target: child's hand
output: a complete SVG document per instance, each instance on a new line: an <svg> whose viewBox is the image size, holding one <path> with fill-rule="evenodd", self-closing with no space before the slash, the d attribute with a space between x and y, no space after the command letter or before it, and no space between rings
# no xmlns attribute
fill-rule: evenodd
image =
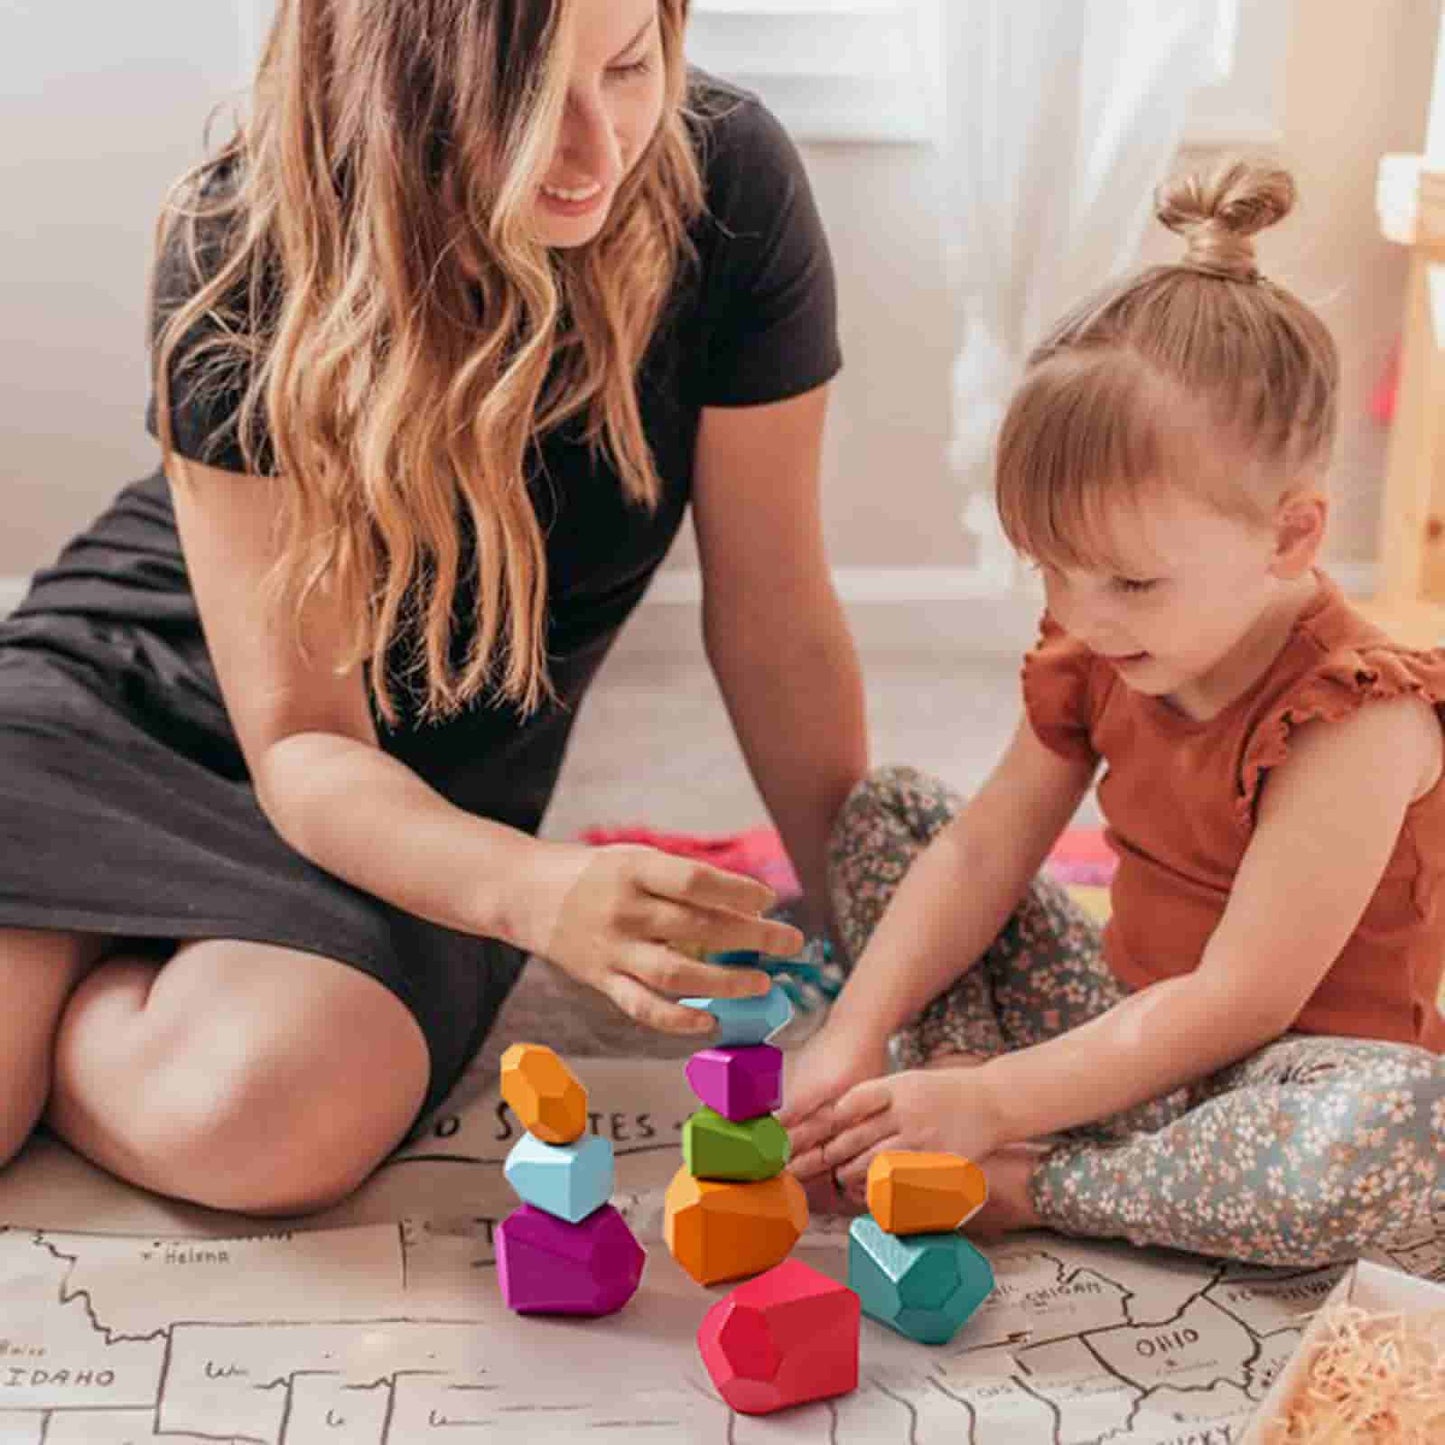
<svg viewBox="0 0 1445 1445"><path fill-rule="evenodd" d="M908 1071L862 1083L849 1090L832 1109L833 1133L791 1165L802 1178L828 1169L844 1192L855 1192L863 1185L871 1158L887 1149L955 1153L976 1162L987 1158L1006 1142L1004 1122L986 1083L987 1065L967 1068Z"/></svg>
<svg viewBox="0 0 1445 1445"><path fill-rule="evenodd" d="M572 977L597 989L637 1022L660 1031L681 1034L708 1034L714 1026L709 1014L677 1004L671 996L744 997L766 993L773 981L762 971L700 962L682 950L699 947L710 953L737 950L784 956L796 954L805 942L797 929L758 916L775 901L772 891L759 882L647 848L628 846L594 848L556 844L536 875L538 953Z"/></svg>
<svg viewBox="0 0 1445 1445"><path fill-rule="evenodd" d="M786 1064L784 1106L778 1117L789 1132L793 1158L791 1169L804 1182L827 1171L817 1154L816 1146L836 1132L835 1105L853 1086L887 1073L887 1040L830 1021Z"/></svg>

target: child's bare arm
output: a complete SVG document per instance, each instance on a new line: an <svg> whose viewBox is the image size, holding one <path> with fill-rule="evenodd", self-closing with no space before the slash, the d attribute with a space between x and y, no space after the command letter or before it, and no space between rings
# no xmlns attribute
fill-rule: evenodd
<svg viewBox="0 0 1445 1445"><path fill-rule="evenodd" d="M827 1023L791 1068L784 1121L793 1127L794 1150L799 1156L828 1131L825 1117L806 1122L850 1085L883 1069L888 1037L970 967L994 940L1089 786L1094 768L1086 762L1066 760L1044 746L1024 719L995 771L959 815L916 860L878 925Z"/></svg>
<svg viewBox="0 0 1445 1445"><path fill-rule="evenodd" d="M1106 1014L1061 1038L996 1060L977 1073L987 1106L998 1118L1000 1142L1033 1138L1129 1109L1242 1058L1287 1031L1350 937L1382 878L1410 803L1434 785L1441 768L1441 730L1432 708L1417 698L1374 704L1337 723L1307 725L1295 736L1288 760L1273 771L1263 794L1255 833L1238 873L1227 910L1194 973L1144 989Z"/></svg>

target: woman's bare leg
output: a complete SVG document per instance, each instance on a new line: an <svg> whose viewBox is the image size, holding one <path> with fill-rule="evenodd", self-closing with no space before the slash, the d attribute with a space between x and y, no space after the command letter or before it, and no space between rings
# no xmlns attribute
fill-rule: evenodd
<svg viewBox="0 0 1445 1445"><path fill-rule="evenodd" d="M44 1108L51 1086L51 1065L57 1028L68 996L87 969L101 957L112 942L103 936L51 931L0 929L0 975L6 994L6 1007L0 1011L0 1165L9 1162L24 1144Z"/></svg>
<svg viewBox="0 0 1445 1445"><path fill-rule="evenodd" d="M360 970L317 955L252 942L209 940L185 944L165 965L121 956L104 961L75 990L60 1022L48 1121L73 1147L106 1169L147 1189L213 1207L259 1214L301 1213L327 1206L353 1191L405 1136L425 1096L430 1058L419 1024L394 994Z"/></svg>

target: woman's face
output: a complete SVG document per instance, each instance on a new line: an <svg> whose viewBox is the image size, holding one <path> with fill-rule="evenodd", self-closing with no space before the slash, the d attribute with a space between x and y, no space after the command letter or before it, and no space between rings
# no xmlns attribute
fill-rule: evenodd
<svg viewBox="0 0 1445 1445"><path fill-rule="evenodd" d="M544 246L577 247L593 239L601 230L623 179L638 161L659 126L663 108L666 82L656 0L572 0L566 106L556 150L535 202L536 234Z"/></svg>

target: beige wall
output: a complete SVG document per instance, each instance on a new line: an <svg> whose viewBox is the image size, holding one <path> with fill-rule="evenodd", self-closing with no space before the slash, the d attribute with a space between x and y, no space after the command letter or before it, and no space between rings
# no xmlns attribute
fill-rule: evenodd
<svg viewBox="0 0 1445 1445"><path fill-rule="evenodd" d="M0 579L38 566L125 481L154 465L154 447L142 428L145 395L144 292L153 221L168 183L200 154L202 125L209 110L237 80L240 44L236 10L229 0L147 0L141 5L110 5L91 0L11 0L0 4Z"/></svg>
<svg viewBox="0 0 1445 1445"><path fill-rule="evenodd" d="M1281 157L1297 175L1300 209L1260 247L1266 271L1316 305L1334 330L1343 358L1342 426L1334 483L1339 505L1332 546L1336 557L1360 560L1373 555L1377 488L1383 461L1384 435L1366 414L1367 398L1382 369L1399 322L1405 270L1403 252L1378 238L1373 203L1376 163L1382 151L1419 149L1423 143L1440 6L1436 0L1276 0L1296 11L1285 67ZM827 483L827 520L834 561L840 566L947 565L968 560L956 518L959 498L944 473L952 322L937 239L937 160L922 150L809 147L808 161L838 263L848 367L838 386ZM1140 260L1166 259L1177 253L1173 239L1159 227ZM1210 159L1187 153L1181 165Z"/></svg>
<svg viewBox="0 0 1445 1445"><path fill-rule="evenodd" d="M236 51L233 23L208 5L166 0L112 10L88 0L19 0L0 17L0 398L0 579L38 565L155 454L141 427L143 290L152 215L166 183L197 151L199 120L230 79ZM827 146L806 152L839 267L848 369L840 380L828 442L827 525L836 564L850 567L949 566L968 560L956 519L958 499L946 476L947 376L954 335L938 226L938 161L923 148ZM1345 361L1336 554L1355 559L1370 555L1384 440L1364 412L1398 323L1404 259L1376 236L1372 203L1376 159L1383 150L1417 148L1423 137L1440 0L1292 0L1297 12L1286 73L1284 156L1301 182L1301 211L1263 247L1266 268L1314 302L1334 327ZM686 547L670 565L690 565Z"/></svg>

